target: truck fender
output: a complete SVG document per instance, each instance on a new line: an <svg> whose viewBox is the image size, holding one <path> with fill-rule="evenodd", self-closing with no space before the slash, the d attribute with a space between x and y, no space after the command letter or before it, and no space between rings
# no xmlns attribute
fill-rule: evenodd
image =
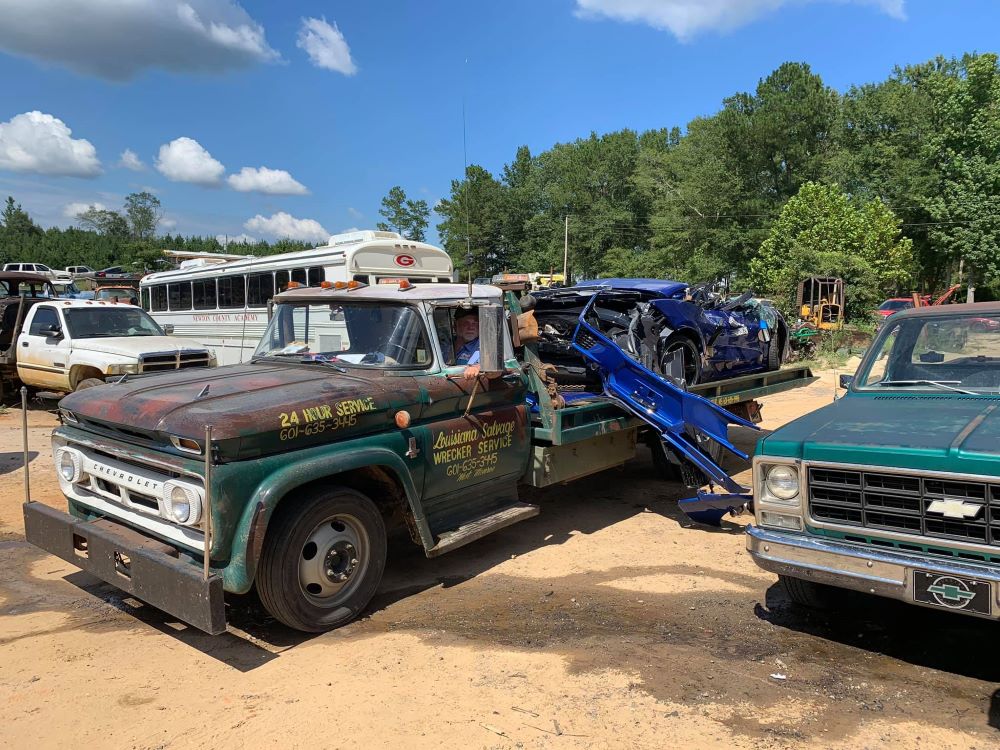
<svg viewBox="0 0 1000 750"><path fill-rule="evenodd" d="M432 546L430 530L419 502L419 496L408 467L400 456L388 448L372 447L355 450L333 458L326 452L292 463L269 475L258 485L239 520L232 543L232 556L224 571L225 590L237 593L246 593L252 585L260 552L269 522L280 501L295 489L308 483L355 469L378 466L385 467L395 474L405 492L406 500L421 538L425 545Z"/></svg>

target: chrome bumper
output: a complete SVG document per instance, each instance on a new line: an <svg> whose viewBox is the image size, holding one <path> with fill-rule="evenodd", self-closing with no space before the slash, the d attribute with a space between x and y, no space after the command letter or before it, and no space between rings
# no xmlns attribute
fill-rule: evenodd
<svg viewBox="0 0 1000 750"><path fill-rule="evenodd" d="M1000 620L1000 568L929 556L919 556L903 552L765 529L751 525L747 527L746 548L758 566L773 573L899 600L938 609L913 600L913 571L918 570L943 575L952 575L990 582L993 594L993 615L987 616L956 609L960 613Z"/></svg>

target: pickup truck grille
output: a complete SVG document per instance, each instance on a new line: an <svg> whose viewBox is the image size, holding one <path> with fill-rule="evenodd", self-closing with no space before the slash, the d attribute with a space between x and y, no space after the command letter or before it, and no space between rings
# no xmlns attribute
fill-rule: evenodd
<svg viewBox="0 0 1000 750"><path fill-rule="evenodd" d="M145 354L139 357L139 371L144 373L179 369L193 367L207 367L209 363L209 351L191 351L189 352L166 352Z"/></svg>
<svg viewBox="0 0 1000 750"><path fill-rule="evenodd" d="M833 524L989 545L1000 545L1000 485L984 481L953 480L946 477L818 467L810 467L808 471L809 512L812 519Z"/></svg>

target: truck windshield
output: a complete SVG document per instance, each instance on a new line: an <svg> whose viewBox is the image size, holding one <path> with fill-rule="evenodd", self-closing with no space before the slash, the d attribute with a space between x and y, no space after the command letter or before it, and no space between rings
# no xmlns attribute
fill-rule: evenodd
<svg viewBox="0 0 1000 750"><path fill-rule="evenodd" d="M359 302L315 303L279 304L253 358L281 358L309 362L332 362L338 365L375 368L412 367L426 368L431 364L432 357L424 325L417 310L409 305Z"/></svg>
<svg viewBox="0 0 1000 750"><path fill-rule="evenodd" d="M984 315L944 315L932 317L914 317L892 323L876 341L859 369L856 388L867 391L882 391L898 389L1000 395L1000 314L992 312Z"/></svg>
<svg viewBox="0 0 1000 750"><path fill-rule="evenodd" d="M140 308L94 306L96 307L81 307L63 310L71 338L78 339L133 336L161 336L165 335L155 321Z"/></svg>

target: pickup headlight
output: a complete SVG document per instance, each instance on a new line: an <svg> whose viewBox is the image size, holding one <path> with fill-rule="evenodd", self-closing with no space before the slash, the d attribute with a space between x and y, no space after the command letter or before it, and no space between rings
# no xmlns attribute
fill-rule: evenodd
<svg viewBox="0 0 1000 750"><path fill-rule="evenodd" d="M208 360L208 367L216 367L218 363L217 357L214 353L210 352Z"/></svg>
<svg viewBox="0 0 1000 750"><path fill-rule="evenodd" d="M202 498L200 490L187 483L174 480L164 483L162 491L164 508L169 520L185 526L194 526L199 523L202 513Z"/></svg>
<svg viewBox="0 0 1000 750"><path fill-rule="evenodd" d="M764 468L765 474L765 490L775 499L786 501L790 501L798 496L800 488L798 471L796 467L787 465L773 465Z"/></svg>
<svg viewBox="0 0 1000 750"><path fill-rule="evenodd" d="M56 452L55 459L57 471L60 479L70 484L77 483L83 476L83 459L80 453L70 448L61 448Z"/></svg>
<svg viewBox="0 0 1000 750"><path fill-rule="evenodd" d="M108 366L107 374L112 375L135 374L139 373L139 367L138 363L129 363L127 364L113 364Z"/></svg>

